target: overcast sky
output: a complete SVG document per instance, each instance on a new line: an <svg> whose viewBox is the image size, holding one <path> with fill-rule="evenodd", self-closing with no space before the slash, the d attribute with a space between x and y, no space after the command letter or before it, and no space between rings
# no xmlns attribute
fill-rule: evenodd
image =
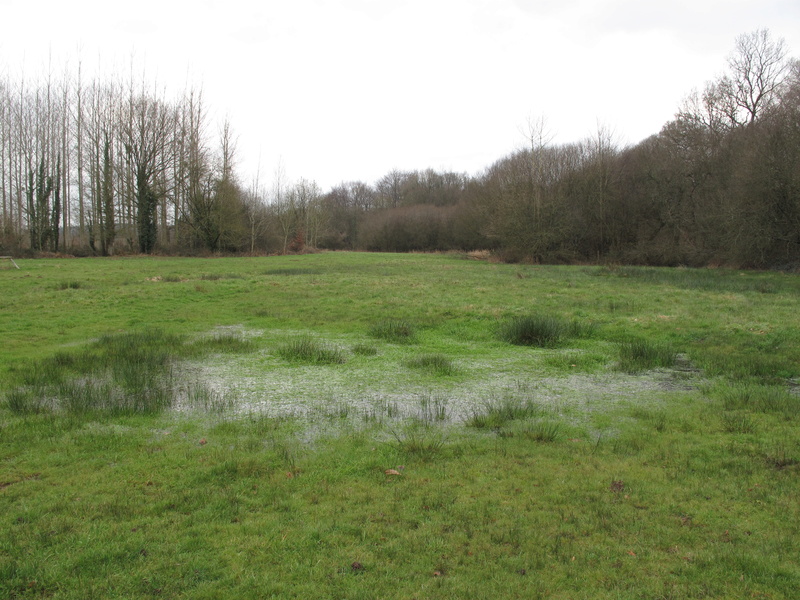
<svg viewBox="0 0 800 600"><path fill-rule="evenodd" d="M392 169L444 169L475 174L524 144L526 122L544 115L555 142L573 142L592 134L600 125L613 130L620 144L635 143L655 132L674 115L684 95L721 73L737 36L764 27L787 42L792 56L800 57L800 2L796 0L313 0L254 1L234 0L135 0L130 2L69 0L0 0L0 76L29 76L51 60L57 71L81 58L85 73L130 72L131 59L175 95L189 84L203 87L206 103L215 119L229 118L238 136L239 170L246 184L260 166L261 180L270 179L280 162L288 179L309 178L325 189L342 181L362 180L370 184Z"/></svg>

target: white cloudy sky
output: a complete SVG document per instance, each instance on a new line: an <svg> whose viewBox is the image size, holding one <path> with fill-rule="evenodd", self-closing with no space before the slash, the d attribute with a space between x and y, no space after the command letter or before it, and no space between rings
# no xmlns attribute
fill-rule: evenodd
<svg viewBox="0 0 800 600"><path fill-rule="evenodd" d="M474 174L525 143L522 132L528 120L544 115L556 142L577 141L602 126L613 129L620 143L634 143L661 129L690 90L721 73L736 36L762 27L785 39L793 56L800 56L800 3L796 0L305 0L262 1L228 0L105 0L0 0L0 77L33 73L50 59L59 69L81 57L84 71L129 71L131 60L147 69L147 76L177 93L189 82L202 85L207 103L216 119L229 117L239 137L240 173L248 180L260 165L261 177L269 179L280 161L289 179L314 179L325 189L342 181L361 180L371 183L391 169L446 169Z"/></svg>

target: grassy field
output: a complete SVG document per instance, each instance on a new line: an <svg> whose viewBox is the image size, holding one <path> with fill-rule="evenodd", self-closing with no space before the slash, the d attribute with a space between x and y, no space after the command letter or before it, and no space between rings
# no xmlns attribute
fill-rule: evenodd
<svg viewBox="0 0 800 600"><path fill-rule="evenodd" d="M800 359L799 278L793 275L716 270L498 265L458 256L331 253L292 257L193 259L132 258L17 261L22 269L0 268L0 598L671 598L796 598L800 583Z"/></svg>

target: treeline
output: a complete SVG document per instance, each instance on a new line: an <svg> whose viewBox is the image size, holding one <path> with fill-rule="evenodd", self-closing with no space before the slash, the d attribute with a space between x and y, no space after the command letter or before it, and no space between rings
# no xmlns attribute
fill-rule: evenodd
<svg viewBox="0 0 800 600"><path fill-rule="evenodd" d="M660 265L693 265L724 264L760 267L797 265L800 260L800 61L789 59L782 41L774 42L765 30L739 37L729 60L727 73L687 98L674 119L663 126L661 132L632 147L619 148L609 133L601 129L594 137L575 144L552 148L543 143L542 129L534 127L531 147L494 164L481 180L484 229L510 258L550 261L605 260Z"/></svg>
<svg viewBox="0 0 800 600"><path fill-rule="evenodd" d="M552 145L544 120L529 124L529 145L498 161L477 176L449 172L392 170L374 184L350 181L323 192L313 180L290 182L278 172L268 189L256 178L245 187L236 173L235 136L227 122L213 132L200 93L192 89L172 100L143 82L84 82L78 76L49 77L33 86L0 81L0 193L2 197L1 247L10 251L55 251L103 254L137 252L189 253L206 252L287 253L311 248L410 251L490 249L505 260L541 262L612 261L661 265L725 264L758 267L800 265L800 61L790 59L783 43L762 30L738 37L725 74L688 96L674 118L657 134L632 147L621 147L605 127L576 144Z"/></svg>
<svg viewBox="0 0 800 600"><path fill-rule="evenodd" d="M82 81L79 68L77 75L50 76L38 83L0 81L0 192L2 225L0 243L4 247L45 251L88 252L105 255L118 251L148 253L161 249L205 247L209 250L238 249L249 197L239 186L234 173L234 136L228 122L221 126L216 147L212 145L207 114L200 91L190 90L177 99L167 99L164 93L142 81Z"/></svg>

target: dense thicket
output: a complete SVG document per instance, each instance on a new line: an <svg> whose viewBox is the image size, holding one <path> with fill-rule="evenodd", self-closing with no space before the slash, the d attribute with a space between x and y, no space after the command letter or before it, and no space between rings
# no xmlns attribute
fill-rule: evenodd
<svg viewBox="0 0 800 600"><path fill-rule="evenodd" d="M80 75L49 78L33 86L0 81L0 197L2 204L0 248L84 252L292 252L312 248L406 251L491 249L505 259L537 262L612 261L666 265L726 264L761 268L800 265L800 61L790 59L783 44L762 30L738 37L725 74L690 95L659 133L631 147L621 147L604 127L581 142L551 145L543 120L530 125L530 145L497 161L477 177L451 172L392 170L372 185L364 182L343 183L324 193L312 180L287 183L279 172L268 191L256 180L245 190L235 172L235 137L229 124L223 124L214 143L201 95L192 89L174 100L140 82L82 82Z"/></svg>

